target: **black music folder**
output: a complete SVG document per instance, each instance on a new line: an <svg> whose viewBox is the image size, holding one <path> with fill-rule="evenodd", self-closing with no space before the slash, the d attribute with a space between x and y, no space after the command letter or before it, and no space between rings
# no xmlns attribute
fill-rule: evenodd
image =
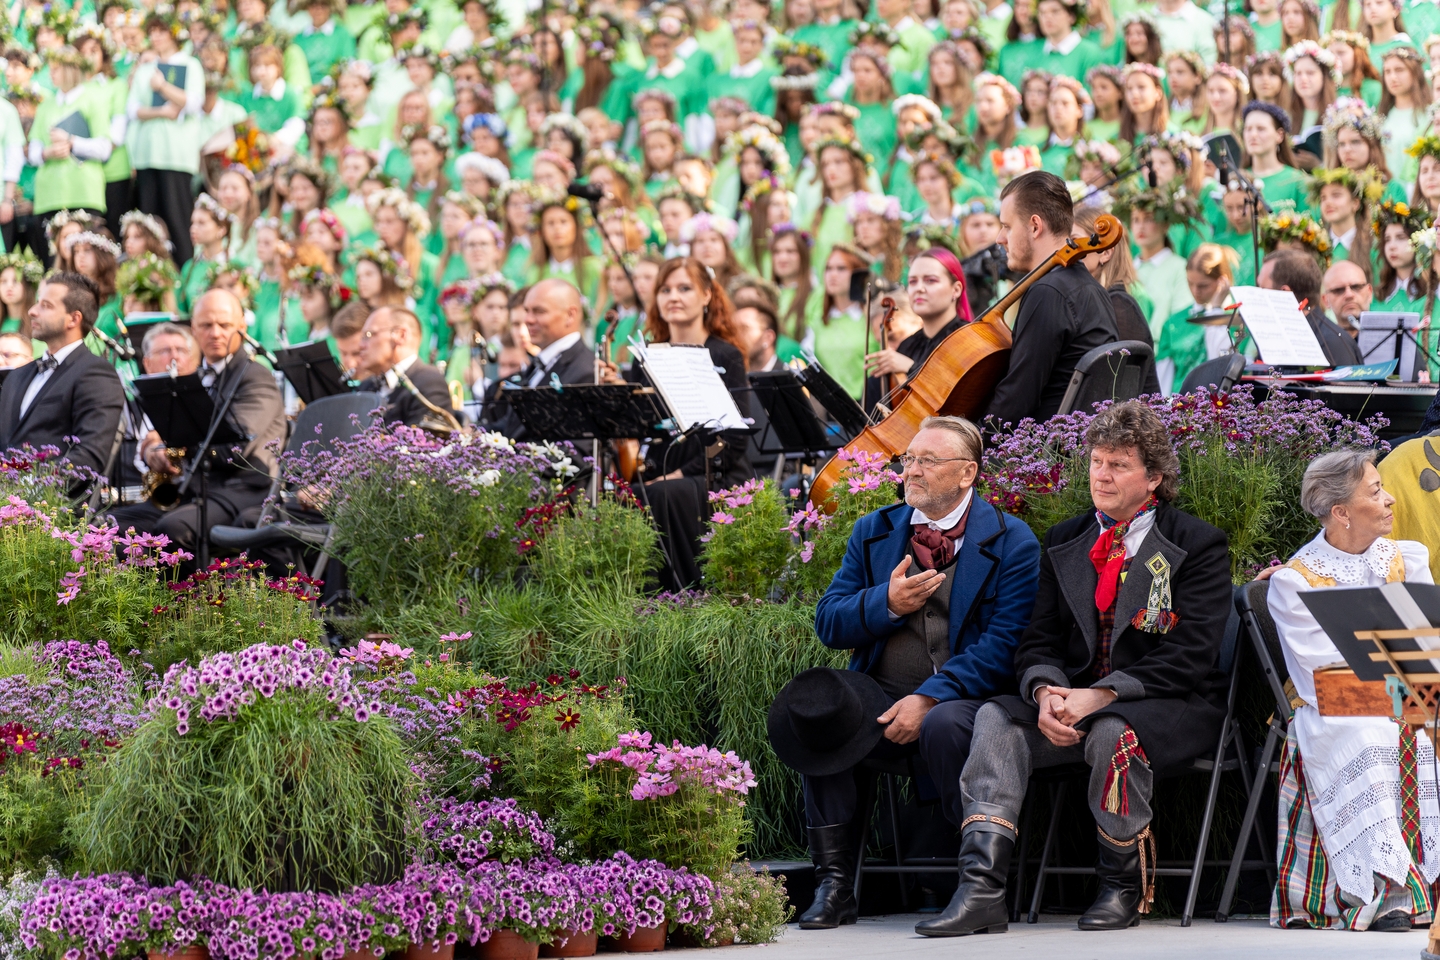
<svg viewBox="0 0 1440 960"><path fill-rule="evenodd" d="M795 371L782 368L776 370L751 373L749 379L756 398L768 418L768 425L756 445L764 452L804 454L831 450L844 445L845 441L837 434L830 433L818 417L803 384Z"/></svg>
<svg viewBox="0 0 1440 960"><path fill-rule="evenodd" d="M1373 641L1356 639L1355 632L1418 629L1430 625L1440 625L1440 585L1396 582L1380 587L1340 587L1303 591L1299 596L1360 681L1382 681L1391 670L1387 662L1372 660L1370 654L1380 652ZM1414 638L1385 641L1390 650L1398 652L1429 649ZM1433 661L1440 672L1440 647ZM1428 661L1408 661L1417 668Z"/></svg>
<svg viewBox="0 0 1440 960"><path fill-rule="evenodd" d="M91 131L87 120L77 109L52 125L52 130L60 130L72 137L85 138L91 138Z"/></svg>
<svg viewBox="0 0 1440 960"><path fill-rule="evenodd" d="M868 424L868 419L857 401L816 362L796 372L796 375L811 395L830 415L847 435L845 442L862 432Z"/></svg>
<svg viewBox="0 0 1440 960"><path fill-rule="evenodd" d="M154 428L169 447L186 448L193 454L209 433L211 421L215 414L215 405L198 372L177 377L166 373L137 376L133 381L141 406ZM212 447L248 442L248 438L236 430L228 420L218 425L212 439Z"/></svg>
<svg viewBox="0 0 1440 960"><path fill-rule="evenodd" d="M562 441L604 440L632 438L643 439L664 437L669 433L659 425L670 417L659 394L652 388L631 383L621 384L574 384L558 389L546 386L531 388L502 388L500 394L525 426L529 437L539 440Z"/></svg>
<svg viewBox="0 0 1440 960"><path fill-rule="evenodd" d="M184 89L186 83L188 68L183 64L158 63L156 68L168 84ZM160 108L166 106L169 101L158 91L152 91L151 108Z"/></svg>
<svg viewBox="0 0 1440 960"><path fill-rule="evenodd" d="M325 397L351 392L351 385L335 360L326 340L312 340L276 351L277 367L296 390L297 394L307 405Z"/></svg>

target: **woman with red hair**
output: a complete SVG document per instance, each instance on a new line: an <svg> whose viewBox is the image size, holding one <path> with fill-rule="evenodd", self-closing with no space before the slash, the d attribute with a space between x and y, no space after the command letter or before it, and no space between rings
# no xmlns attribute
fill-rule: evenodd
<svg viewBox="0 0 1440 960"><path fill-rule="evenodd" d="M660 530L666 561L660 577L665 590L694 588L701 580L697 561L710 492L750 480L753 473L747 452L747 434L738 431L700 432L650 445L644 475L653 478L636 489ZM700 261L690 257L667 259L656 276L653 297L645 319L645 337L650 344L669 344L672 349L705 348L742 417L751 417L745 357L737 343L731 301ZM627 374L632 381L649 382L639 362ZM607 364L604 380L614 383L623 382L615 366Z"/></svg>

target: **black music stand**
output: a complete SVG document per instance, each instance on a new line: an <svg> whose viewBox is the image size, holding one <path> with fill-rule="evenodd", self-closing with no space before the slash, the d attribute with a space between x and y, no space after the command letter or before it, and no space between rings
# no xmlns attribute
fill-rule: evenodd
<svg viewBox="0 0 1440 960"><path fill-rule="evenodd" d="M200 568L208 566L208 478L212 453L215 447L247 442L249 438L237 431L226 417L233 389L218 411L198 372L182 376L161 373L136 377L134 383L141 407L166 446L194 451L191 468L178 479L181 494L186 493L198 463L200 477L197 555Z"/></svg>
<svg viewBox="0 0 1440 960"><path fill-rule="evenodd" d="M292 385L300 399L308 405L326 397L351 392L351 385L334 359L327 342L323 340L313 340L277 351L275 365Z"/></svg>
<svg viewBox="0 0 1440 960"><path fill-rule="evenodd" d="M167 312L140 312L126 315L121 324L125 336L132 348L136 358L143 357L143 342L145 334L156 325L162 323L172 323L189 328L189 319L180 319L175 314Z"/></svg>
<svg viewBox="0 0 1440 960"><path fill-rule="evenodd" d="M864 411L855 399L816 362L795 373L801 383L848 435L845 442L862 432L869 423Z"/></svg>
<svg viewBox="0 0 1440 960"><path fill-rule="evenodd" d="M558 390L551 387L521 388L502 388L501 393L526 428L528 436L537 440L564 441L582 441L636 438L642 439L664 437L668 432L659 425L670 416L661 398L655 389L634 384L572 384Z"/></svg>
<svg viewBox="0 0 1440 960"><path fill-rule="evenodd" d="M769 419L769 425L760 443L772 437L777 443L782 460L792 455L798 456L803 465L814 467L823 456L846 443L838 435L829 431L816 413L805 387L796 371L781 369L750 374L749 379L756 397ZM808 498L808 476L801 470L801 499Z"/></svg>

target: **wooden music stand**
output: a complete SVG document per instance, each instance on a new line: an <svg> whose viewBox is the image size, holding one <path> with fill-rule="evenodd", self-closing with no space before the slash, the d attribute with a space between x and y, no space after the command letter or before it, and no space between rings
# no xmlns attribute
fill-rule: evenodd
<svg viewBox="0 0 1440 960"><path fill-rule="evenodd" d="M1440 675L1428 661L1440 659L1440 650L1391 650L1391 641L1414 641L1424 638L1440 638L1440 626L1411 629L1353 631L1356 640L1372 642L1376 649L1367 656L1372 663L1384 663L1389 668L1383 681L1362 681L1357 678L1354 670L1344 667L1334 667L1316 671L1314 676L1319 710L1323 716L1382 716L1394 718L1427 735L1435 748L1437 706L1440 702ZM1440 956L1440 904L1432 904L1432 920L1424 960ZM1430 672L1406 669L1412 664Z"/></svg>

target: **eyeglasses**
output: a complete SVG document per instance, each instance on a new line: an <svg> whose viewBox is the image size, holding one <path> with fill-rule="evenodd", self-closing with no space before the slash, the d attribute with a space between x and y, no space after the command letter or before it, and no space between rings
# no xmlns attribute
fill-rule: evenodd
<svg viewBox="0 0 1440 960"><path fill-rule="evenodd" d="M926 471L933 469L943 463L960 461L977 462L972 458L965 457L945 458L938 458L931 456L914 456L907 454L901 455L898 459L904 470L916 465Z"/></svg>
<svg viewBox="0 0 1440 960"><path fill-rule="evenodd" d="M1347 285L1343 285L1331 288L1326 291L1330 296L1339 296L1348 293L1353 293L1358 294L1371 284L1362 282Z"/></svg>

